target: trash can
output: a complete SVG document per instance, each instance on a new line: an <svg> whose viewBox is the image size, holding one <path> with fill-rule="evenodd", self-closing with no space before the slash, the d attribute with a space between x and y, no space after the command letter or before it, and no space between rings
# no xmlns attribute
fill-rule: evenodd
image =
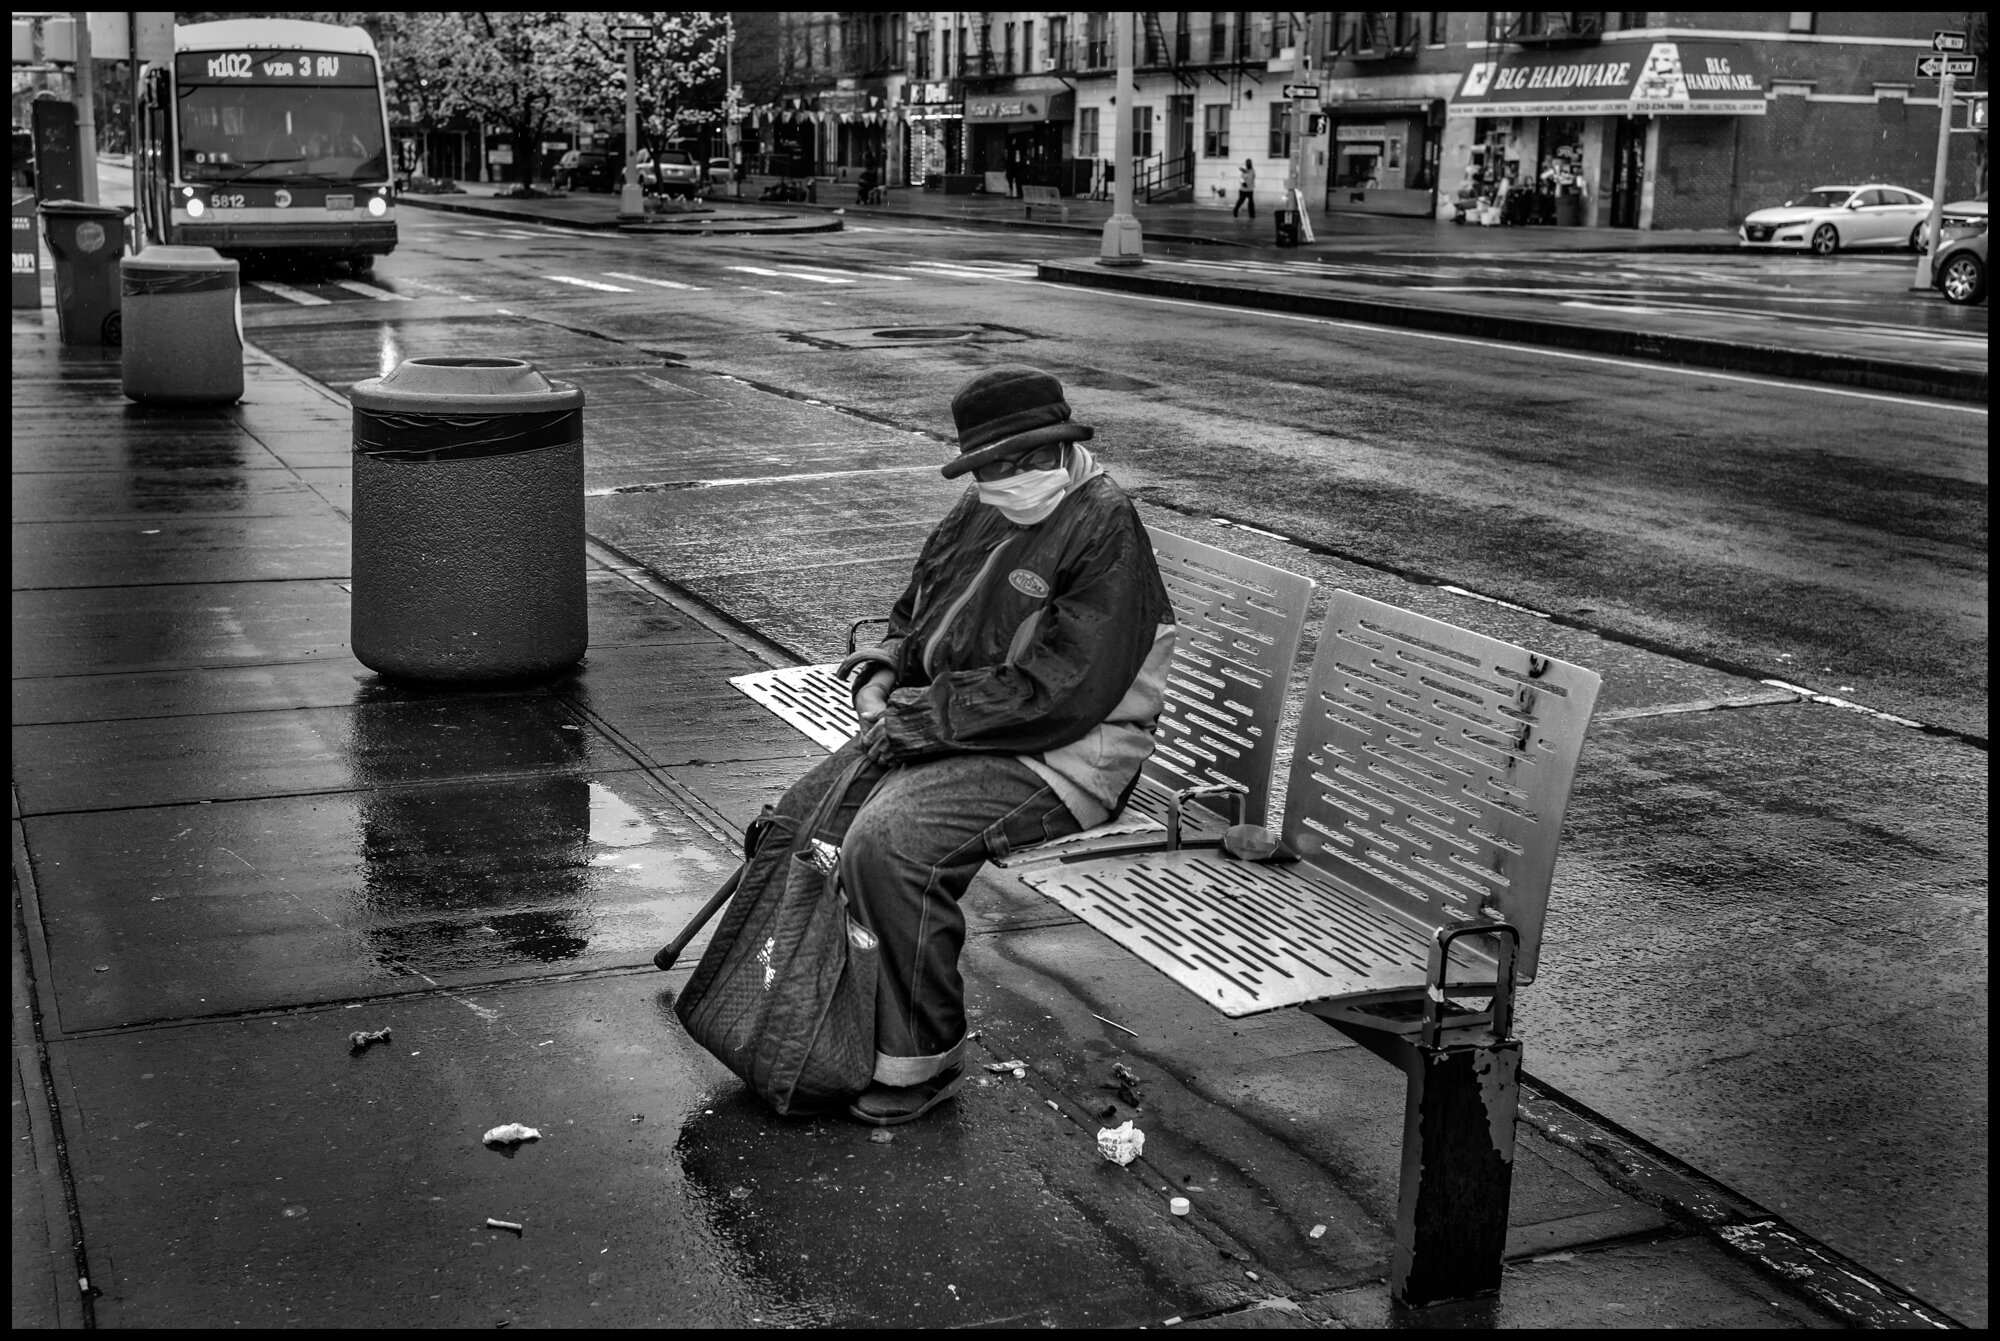
<svg viewBox="0 0 2000 1341"><path fill-rule="evenodd" d="M572 384L549 380L527 362L507 358L438 357L407 360L389 374L353 386L351 648L358 661L385 675L420 681L459 683L546 678L578 662L586 648L582 428L584 393Z"/></svg>
<svg viewBox="0 0 2000 1341"><path fill-rule="evenodd" d="M123 253L127 208L93 205L71 200L46 200L41 207L49 247L54 260L56 301L60 342L75 345L118 345L121 337L120 295L118 262Z"/></svg>
<svg viewBox="0 0 2000 1341"><path fill-rule="evenodd" d="M1275 212L1274 216L1276 223L1276 244L1281 247L1295 247L1299 245L1300 233L1299 211L1291 209L1280 209Z"/></svg>
<svg viewBox="0 0 2000 1341"><path fill-rule="evenodd" d="M120 261L123 319L122 372L123 393L132 400L151 403L233 403L244 391L243 344L240 320L239 263L203 246L155 246Z"/></svg>

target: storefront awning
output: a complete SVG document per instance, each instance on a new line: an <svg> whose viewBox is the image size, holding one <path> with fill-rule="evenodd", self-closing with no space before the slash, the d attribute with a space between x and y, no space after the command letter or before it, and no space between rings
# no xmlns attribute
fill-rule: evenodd
<svg viewBox="0 0 2000 1341"><path fill-rule="evenodd" d="M1594 47L1513 53L1499 60L1472 64L1446 110L1450 118L1532 116L1643 115L1763 115L1766 111L1763 71L1757 57L1745 46L1723 41L1681 40L1660 42L1605 43Z"/></svg>
<svg viewBox="0 0 2000 1341"><path fill-rule="evenodd" d="M969 124L1023 124L1050 121L1074 121L1074 93L1065 90L1051 93L1038 92L997 95L967 95L964 105L964 119Z"/></svg>

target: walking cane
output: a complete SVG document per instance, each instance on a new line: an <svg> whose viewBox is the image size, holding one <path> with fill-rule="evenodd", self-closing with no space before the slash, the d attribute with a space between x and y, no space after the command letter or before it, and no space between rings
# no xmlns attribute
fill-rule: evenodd
<svg viewBox="0 0 2000 1341"><path fill-rule="evenodd" d="M730 899L736 891L744 872L740 865L724 884L696 914L675 938L656 953L653 960L657 969L664 971L671 969L686 946Z"/></svg>

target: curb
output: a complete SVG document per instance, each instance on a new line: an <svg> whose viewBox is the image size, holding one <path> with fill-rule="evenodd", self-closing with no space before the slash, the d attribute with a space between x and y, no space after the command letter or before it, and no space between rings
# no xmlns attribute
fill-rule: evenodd
<svg viewBox="0 0 2000 1341"><path fill-rule="evenodd" d="M998 229L1100 238L1104 229L1101 224L1042 223L1030 220L1016 220L987 216L913 212L811 202L784 202L787 207L917 223L981 226ZM1145 237L1150 240L1250 249L1257 249L1261 244L1207 236L1146 230Z"/></svg>
<svg viewBox="0 0 2000 1341"><path fill-rule="evenodd" d="M1617 330L1543 319L1426 308L1375 299L1288 292L1200 280L1183 280L1076 264L1043 262L1037 265L1037 277L1046 282L1178 298L1197 302L1351 320L1449 334L1535 344L1598 354L1721 369L1985 404L1988 399L1989 373L1985 370L1958 370L1836 354L1819 354L1764 345L1739 344L1700 337Z"/></svg>
<svg viewBox="0 0 2000 1341"><path fill-rule="evenodd" d="M529 210L482 204L460 203L440 198L405 195L398 198L399 205L492 219L539 224L585 231L642 234L679 234L696 236L711 234L788 234L839 231L842 226L839 219L795 225L778 225L747 221L748 227L731 227L722 222L700 227L669 224L664 222L624 223L614 218L600 221L547 215Z"/></svg>
<svg viewBox="0 0 2000 1341"><path fill-rule="evenodd" d="M1857 1328L1962 1330L1966 1325L1828 1246L1795 1229L1774 1213L1660 1150L1597 1113L1523 1073L1519 1119L1591 1164L1608 1182L1717 1244L1721 1249Z"/></svg>

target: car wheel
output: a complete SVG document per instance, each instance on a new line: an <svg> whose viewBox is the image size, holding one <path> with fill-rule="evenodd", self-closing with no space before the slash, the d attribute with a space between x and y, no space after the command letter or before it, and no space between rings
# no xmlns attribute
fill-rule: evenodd
<svg viewBox="0 0 2000 1341"><path fill-rule="evenodd" d="M1939 286L1948 302L1960 305L1976 303L1985 296L1984 267L1977 257L1965 252L1950 258L1945 264L1939 278Z"/></svg>
<svg viewBox="0 0 2000 1341"><path fill-rule="evenodd" d="M1812 233L1810 247L1814 254L1824 256L1832 255L1839 249L1840 241L1837 229L1832 224L1823 224Z"/></svg>
<svg viewBox="0 0 2000 1341"><path fill-rule="evenodd" d="M1926 225L1921 222L1913 226L1907 244L1909 251L1922 253L1925 249L1924 238Z"/></svg>

